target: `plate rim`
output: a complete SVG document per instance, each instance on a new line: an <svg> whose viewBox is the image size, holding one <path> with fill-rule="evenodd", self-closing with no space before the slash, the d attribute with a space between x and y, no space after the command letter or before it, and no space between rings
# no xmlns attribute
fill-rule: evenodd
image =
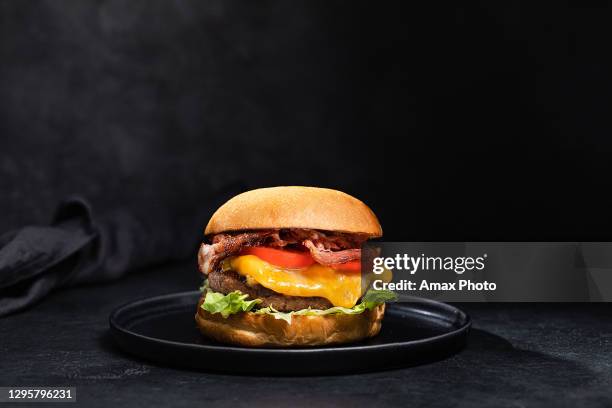
<svg viewBox="0 0 612 408"><path fill-rule="evenodd" d="M288 354L338 353L353 352L357 350L369 350L374 351L392 348L431 343L466 334L471 329L472 320L469 314L454 306L431 299L412 297L415 301L424 304L447 308L465 316L465 322L459 327L441 334L421 339L402 341L396 341L382 344L366 345L358 343L338 346L302 348L279 348L245 347L221 344L217 345L187 343L153 337L141 334L120 325L117 320L119 315L127 309L143 303L187 296L194 296L200 292L196 290L190 291L176 292L137 299L123 304L115 308L109 316L109 324L111 331L114 335L119 334L138 338L139 340L157 343L167 346L187 348L195 350L216 352L221 351L239 353L256 353L265 355Z"/></svg>

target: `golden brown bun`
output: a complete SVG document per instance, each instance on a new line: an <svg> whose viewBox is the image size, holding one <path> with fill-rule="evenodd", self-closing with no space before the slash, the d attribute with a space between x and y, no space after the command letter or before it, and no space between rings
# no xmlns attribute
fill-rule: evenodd
<svg viewBox="0 0 612 408"><path fill-rule="evenodd" d="M382 229L375 215L369 207L361 201L345 193L335 190L323 188L291 186L251 190L238 195L228 201L214 213L205 230L205 235L215 234L228 231L287 228L299 228L325 230L329 231L365 234L372 238L382 236Z"/></svg>
<svg viewBox="0 0 612 408"><path fill-rule="evenodd" d="M292 316L291 324L267 314L257 314L250 312L238 313L225 318L218 314L211 314L200 307L203 301L201 297L195 317L197 324L202 334L219 342L248 347L287 347L328 345L354 342L377 335L380 331L385 308L383 303L370 311L366 311L360 314L351 315L343 314L332 314L324 316Z"/></svg>

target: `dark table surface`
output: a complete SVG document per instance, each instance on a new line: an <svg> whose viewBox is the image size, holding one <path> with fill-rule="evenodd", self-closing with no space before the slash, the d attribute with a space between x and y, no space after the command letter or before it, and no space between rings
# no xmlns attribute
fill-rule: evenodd
<svg viewBox="0 0 612 408"><path fill-rule="evenodd" d="M473 317L474 327L466 349L449 359L426 365L398 370L357 375L318 377L253 377L211 374L157 366L123 354L114 347L108 333L108 315L117 306L137 298L198 288L200 282L194 264L163 267L135 274L111 284L75 288L58 292L30 310L0 320L0 386L76 386L78 403L91 407L118 405L144 407L161 406L307 406L311 407L334 406L473 406L517 407L550 406L612 406L612 304L468 304L460 305Z"/></svg>

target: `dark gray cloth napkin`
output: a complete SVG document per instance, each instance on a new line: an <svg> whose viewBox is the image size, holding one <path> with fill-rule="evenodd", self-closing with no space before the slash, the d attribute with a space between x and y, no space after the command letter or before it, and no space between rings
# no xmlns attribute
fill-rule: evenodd
<svg viewBox="0 0 612 408"><path fill-rule="evenodd" d="M121 210L95 218L89 204L83 198L71 198L60 204L51 224L47 226L29 226L3 234L0 238L0 317L23 309L33 304L55 289L79 284L106 281L115 279L134 269L161 262L185 258L194 251L196 236L191 236L185 241L185 234L177 236L171 219L153 224L136 217L127 211Z"/></svg>

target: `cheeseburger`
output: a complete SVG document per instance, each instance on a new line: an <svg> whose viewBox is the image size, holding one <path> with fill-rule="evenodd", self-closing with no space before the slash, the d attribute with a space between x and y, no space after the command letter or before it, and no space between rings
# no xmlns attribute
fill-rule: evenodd
<svg viewBox="0 0 612 408"><path fill-rule="evenodd" d="M202 334L220 342L253 347L281 347L326 345L353 342L377 335L380 331L386 302L395 296L390 292L366 290L362 284L361 265L361 245L370 238L381 237L382 230L377 218L367 205L350 195L331 189L292 186L257 189L243 193L229 200L215 212L205 229L205 241L198 251L198 265L205 278L195 319Z"/></svg>

